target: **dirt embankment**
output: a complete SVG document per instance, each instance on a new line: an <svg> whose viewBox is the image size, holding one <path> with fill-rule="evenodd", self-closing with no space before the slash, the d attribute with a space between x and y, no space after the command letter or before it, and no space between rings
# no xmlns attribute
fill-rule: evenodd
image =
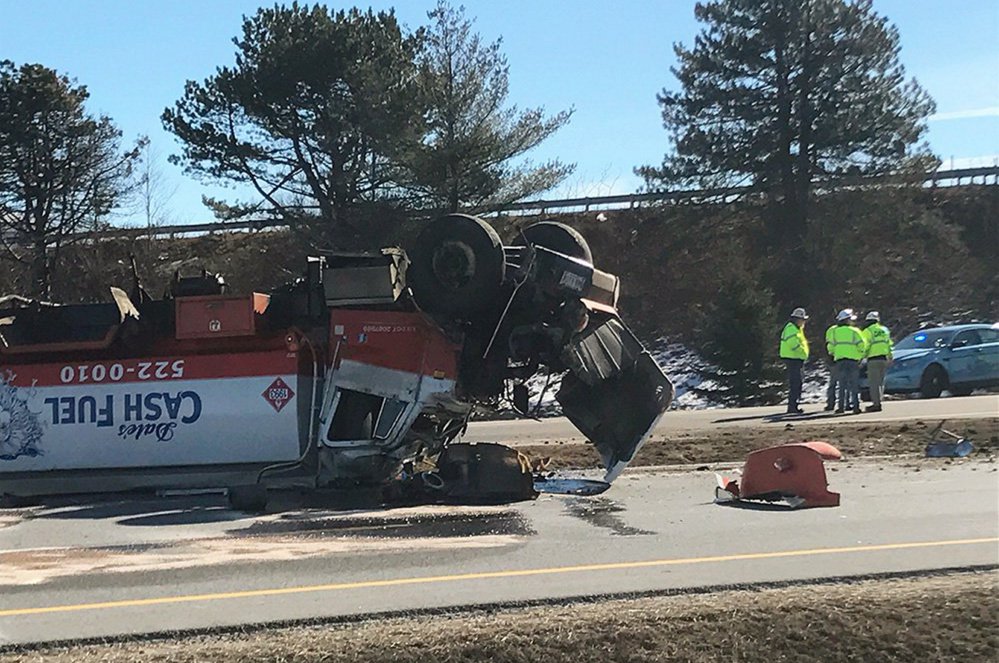
<svg viewBox="0 0 999 663"><path fill-rule="evenodd" d="M401 663L447 663L459 661L585 663L674 661L764 663L791 661L831 663L865 661L995 661L999 651L999 576L993 571L933 577L670 596L545 607L507 609L441 616L379 620L352 625L326 625L155 641L52 649L0 657L8 663L80 663L154 661L169 663L268 661L371 663L390 661Z"/></svg>
<svg viewBox="0 0 999 663"><path fill-rule="evenodd" d="M828 441L841 450L846 458L870 456L921 456L937 422L910 421L893 423L878 422L863 424L788 424L784 427L720 428L710 433L679 433L668 436L654 436L642 447L630 467L684 464L708 464L741 460L752 450L783 443L816 440ZM576 440L551 440L538 444L518 445L518 449L534 459L551 458L550 469L587 469L600 467L599 458L593 446ZM949 422L946 430L970 439L975 447L973 458L993 459L999 454L999 417Z"/></svg>

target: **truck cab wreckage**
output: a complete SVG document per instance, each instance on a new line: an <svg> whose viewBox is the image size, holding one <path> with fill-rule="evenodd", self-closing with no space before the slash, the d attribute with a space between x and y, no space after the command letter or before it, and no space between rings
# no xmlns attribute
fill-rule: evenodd
<svg viewBox="0 0 999 663"><path fill-rule="evenodd" d="M0 496L12 497L151 489L228 488L233 507L263 509L268 489L347 490L375 487L390 495L445 501L511 501L536 496L531 469L521 454L501 445L460 442L475 408L495 408L509 398L522 413L529 411L526 381L539 374L562 375L556 398L565 415L599 451L608 485L628 465L673 399L673 384L618 316L619 278L595 268L586 241L570 227L549 221L526 226L510 246L504 246L493 228L477 217L450 214L428 224L409 252L394 248L371 254L330 253L309 259L303 278L266 294L229 295L216 275L176 276L162 299L149 298L135 279L131 293L113 287L111 304L50 305L9 296L0 303Z"/></svg>

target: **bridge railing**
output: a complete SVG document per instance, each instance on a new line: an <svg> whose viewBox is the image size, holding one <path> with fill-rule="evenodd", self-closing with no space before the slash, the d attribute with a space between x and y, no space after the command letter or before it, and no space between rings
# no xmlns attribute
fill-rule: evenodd
<svg viewBox="0 0 999 663"><path fill-rule="evenodd" d="M542 214L559 210L630 209L648 203L723 198L728 199L740 197L758 191L753 186L640 193L601 196L529 201L510 204L486 211L486 215L503 214ZM220 221L140 227L114 227L86 235L103 238L124 237L151 237L269 229L293 226L294 221L271 218L230 221ZM940 170L924 174L923 181L926 186L953 186L968 183L999 184L999 165L986 167ZM866 186L891 182L892 178L878 177L845 177L834 180L836 187Z"/></svg>

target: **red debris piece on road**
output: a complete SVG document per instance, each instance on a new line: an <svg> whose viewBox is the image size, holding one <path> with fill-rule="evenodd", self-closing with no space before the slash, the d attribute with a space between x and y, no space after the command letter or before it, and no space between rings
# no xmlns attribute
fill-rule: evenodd
<svg viewBox="0 0 999 663"><path fill-rule="evenodd" d="M785 501L793 508L824 507L839 506L841 495L829 491L823 460L841 460L842 453L829 443L820 440L780 445L758 450L750 453L743 468L740 480L732 479L718 475L717 502L729 502L740 500Z"/></svg>

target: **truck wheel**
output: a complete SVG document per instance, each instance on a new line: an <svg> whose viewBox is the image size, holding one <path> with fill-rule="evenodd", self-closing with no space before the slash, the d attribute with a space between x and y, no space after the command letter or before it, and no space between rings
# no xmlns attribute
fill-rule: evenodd
<svg viewBox="0 0 999 663"><path fill-rule="evenodd" d="M505 258L501 240L492 227L480 219L469 215L451 214L434 221L420 233L410 254L411 262L407 272L407 279L419 306L430 313L461 317L469 317L495 306L505 275Z"/></svg>
<svg viewBox="0 0 999 663"><path fill-rule="evenodd" d="M262 512L266 509L267 499L267 491L265 486L258 484L252 485L234 486L228 488L228 501L232 509L252 513L258 513Z"/></svg>
<svg viewBox="0 0 999 663"><path fill-rule="evenodd" d="M920 387L920 392L923 397L930 399L939 397L943 390L947 387L948 379L946 372L940 366L932 365L923 374Z"/></svg>
<svg viewBox="0 0 999 663"><path fill-rule="evenodd" d="M553 221L542 221L525 227L522 231L514 240L514 245L523 245L524 240L533 245L537 245L593 264L592 254L589 245L580 233L568 225Z"/></svg>

